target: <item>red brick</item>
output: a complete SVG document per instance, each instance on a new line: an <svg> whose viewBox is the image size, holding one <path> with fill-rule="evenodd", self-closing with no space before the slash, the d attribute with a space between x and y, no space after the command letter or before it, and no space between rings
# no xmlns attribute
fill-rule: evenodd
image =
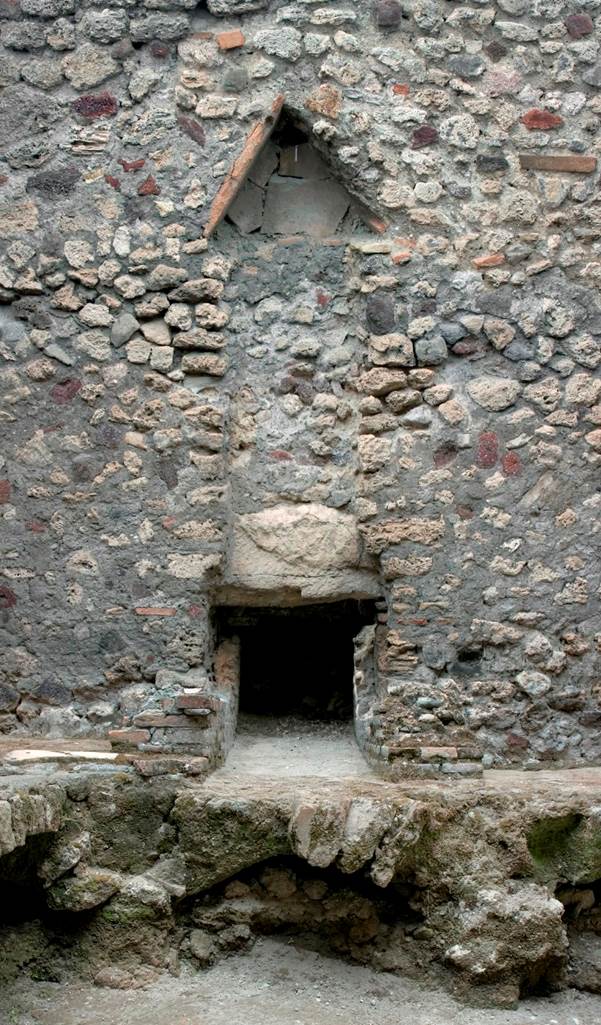
<svg viewBox="0 0 601 1025"><path fill-rule="evenodd" d="M410 86L406 84L396 83L392 85L392 91L394 95L399 95L406 96L410 94Z"/></svg>
<svg viewBox="0 0 601 1025"><path fill-rule="evenodd" d="M220 49L223 50L230 50L244 46L245 36L240 30L231 30L218 33L216 36L216 40Z"/></svg>
<svg viewBox="0 0 601 1025"><path fill-rule="evenodd" d="M412 254L408 251L400 251L391 255L392 262L396 265L403 264L409 262L412 258Z"/></svg>
<svg viewBox="0 0 601 1025"><path fill-rule="evenodd" d="M105 177L105 181L113 188L118 191L120 191L120 183L119 179L112 175L106 174Z"/></svg>
<svg viewBox="0 0 601 1025"><path fill-rule="evenodd" d="M499 266L505 262L505 255L502 253L492 253L474 258L472 262L475 267L479 269L482 269Z"/></svg>
<svg viewBox="0 0 601 1025"><path fill-rule="evenodd" d="M491 468L497 463L498 457L498 440L497 435L493 432L483 432L479 437L476 458L477 465L481 468Z"/></svg>
<svg viewBox="0 0 601 1025"><path fill-rule="evenodd" d="M139 185L137 190L139 195L143 196L150 195L156 195L160 194L160 188L152 175L149 175L144 182Z"/></svg>
<svg viewBox="0 0 601 1025"><path fill-rule="evenodd" d="M548 130L556 128L560 126L564 123L562 117L550 111L534 108L525 113L520 119L527 129L531 131L538 130Z"/></svg>
<svg viewBox="0 0 601 1025"><path fill-rule="evenodd" d="M144 616L167 617L175 616L177 612L176 608L164 607L136 607L134 611L136 615Z"/></svg>
<svg viewBox="0 0 601 1025"><path fill-rule="evenodd" d="M118 105L116 98L112 94L106 91L96 94L92 94L81 96L72 101L72 109L77 113L89 119L92 119L109 116L113 116L117 113Z"/></svg>
<svg viewBox="0 0 601 1025"><path fill-rule="evenodd" d="M46 524L40 521L33 519L35 520L27 521L25 524L26 529L34 533L42 533L46 532L47 528Z"/></svg>
<svg viewBox="0 0 601 1025"><path fill-rule="evenodd" d="M130 162L129 162L121 158L117 161L122 167L125 172L133 172L139 170L143 168L145 164L145 158L140 158Z"/></svg>
<svg viewBox="0 0 601 1025"><path fill-rule="evenodd" d="M502 459L502 471L507 476L518 476L521 472L522 467L521 460L518 454L514 452L509 452L504 455Z"/></svg>
<svg viewBox="0 0 601 1025"><path fill-rule="evenodd" d="M519 154L520 168L544 171L571 173L591 173L595 171L597 164L597 158L593 156L565 155L547 155Z"/></svg>
<svg viewBox="0 0 601 1025"><path fill-rule="evenodd" d="M0 504L5 504L9 502L11 494L11 485L10 481L6 479L2 479L0 482Z"/></svg>

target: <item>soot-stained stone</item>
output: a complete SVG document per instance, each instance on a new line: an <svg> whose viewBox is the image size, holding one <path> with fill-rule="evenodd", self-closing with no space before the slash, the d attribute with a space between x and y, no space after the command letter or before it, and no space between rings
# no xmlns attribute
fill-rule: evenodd
<svg viewBox="0 0 601 1025"><path fill-rule="evenodd" d="M475 54L458 54L450 58L448 62L449 70L463 78L474 78L480 76L483 72L485 68L485 63L479 55Z"/></svg>
<svg viewBox="0 0 601 1025"><path fill-rule="evenodd" d="M396 321L395 317L394 304L391 297L383 293L375 292L368 296L366 304L366 313L368 330L373 334L378 335L382 335L394 333Z"/></svg>
<svg viewBox="0 0 601 1025"><path fill-rule="evenodd" d="M91 119L116 115L118 108L116 97L106 90L96 94L89 94L81 96L74 100L71 105L73 110L84 117Z"/></svg>
<svg viewBox="0 0 601 1025"><path fill-rule="evenodd" d="M7 585L0 585L0 608L5 610L14 607L18 601L16 595Z"/></svg>
<svg viewBox="0 0 601 1025"><path fill-rule="evenodd" d="M31 697L40 703L55 706L66 705L70 702L72 694L71 689L53 676L48 676L35 684L31 691Z"/></svg>
<svg viewBox="0 0 601 1025"><path fill-rule="evenodd" d="M484 49L492 61L496 63L506 56L508 51L506 47L498 41L494 40Z"/></svg>
<svg viewBox="0 0 601 1025"><path fill-rule="evenodd" d="M80 178L80 172L78 168L72 165L50 170L41 171L29 177L26 186L27 192L35 193L49 199L59 199L71 193Z"/></svg>
<svg viewBox="0 0 601 1025"><path fill-rule="evenodd" d="M152 42L150 49L152 56L158 59L166 59L171 54L171 47L160 41L156 40Z"/></svg>
<svg viewBox="0 0 601 1025"><path fill-rule="evenodd" d="M117 428L109 424L101 423L98 427L96 433L96 440L98 445L108 449L115 450L119 448L121 443L121 433Z"/></svg>
<svg viewBox="0 0 601 1025"><path fill-rule="evenodd" d="M395 28L399 26L402 16L402 11L400 3L395 0L377 0L374 10L377 25L381 28Z"/></svg>
<svg viewBox="0 0 601 1025"><path fill-rule="evenodd" d="M18 706L20 699L20 695L17 690L7 683L0 682L0 713L13 712ZM10 589L0 586L0 609L11 607L4 603L3 592Z"/></svg>
<svg viewBox="0 0 601 1025"><path fill-rule="evenodd" d="M225 72L223 80L223 88L225 92L234 93L241 93L248 85L249 80L247 71L241 67L231 66Z"/></svg>
<svg viewBox="0 0 601 1025"><path fill-rule="evenodd" d="M479 154L476 159L477 169L483 173L488 174L507 170L509 166L507 159L501 154Z"/></svg>
<svg viewBox="0 0 601 1025"><path fill-rule="evenodd" d="M116 630L108 630L99 635L98 641L98 650L101 652L115 652L123 650L127 645L121 634Z"/></svg>

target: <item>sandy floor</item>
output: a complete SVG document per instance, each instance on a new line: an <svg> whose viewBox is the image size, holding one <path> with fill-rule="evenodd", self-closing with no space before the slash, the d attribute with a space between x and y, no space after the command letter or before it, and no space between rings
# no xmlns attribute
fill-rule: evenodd
<svg viewBox="0 0 601 1025"><path fill-rule="evenodd" d="M167 976L144 990L115 991L77 983L69 985L24 981L0 995L0 1022L4 1025L532 1025L598 1025L601 1021L601 998L569 991L551 998L523 1001L518 1011L495 1011L463 1008L444 993L422 990L417 983L341 962L310 951L299 949L284 940L262 940L250 953L233 957L206 971L192 974L185 969L179 979Z"/></svg>
<svg viewBox="0 0 601 1025"><path fill-rule="evenodd" d="M311 727L297 720L274 720L274 728L269 732L263 724L259 725L248 719L237 734L234 745L220 774L243 774L255 776L296 777L310 775L315 777L376 779L358 748L351 724L315 725Z"/></svg>

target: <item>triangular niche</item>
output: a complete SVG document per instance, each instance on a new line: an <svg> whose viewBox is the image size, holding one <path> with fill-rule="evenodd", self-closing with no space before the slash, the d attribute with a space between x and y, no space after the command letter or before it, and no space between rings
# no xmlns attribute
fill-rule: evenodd
<svg viewBox="0 0 601 1025"><path fill-rule="evenodd" d="M361 225L375 231L382 231L382 222L354 198L340 182L328 161L310 142L308 129L284 107L272 131L255 158L241 186L225 212L226 218L244 235L286 236L299 235L323 239L339 235L348 237Z"/></svg>

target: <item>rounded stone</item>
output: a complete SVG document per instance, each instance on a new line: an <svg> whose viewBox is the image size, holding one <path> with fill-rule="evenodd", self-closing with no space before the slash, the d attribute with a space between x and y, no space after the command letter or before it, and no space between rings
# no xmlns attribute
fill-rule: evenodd
<svg viewBox="0 0 601 1025"><path fill-rule="evenodd" d="M402 13L401 5L395 0L379 0L375 5L376 24L381 28L396 28L401 23Z"/></svg>
<svg viewBox="0 0 601 1025"><path fill-rule="evenodd" d="M367 327L371 334L382 335L393 333L395 329L395 319L394 304L392 298L388 295L382 293L374 292L368 296L366 304Z"/></svg>

